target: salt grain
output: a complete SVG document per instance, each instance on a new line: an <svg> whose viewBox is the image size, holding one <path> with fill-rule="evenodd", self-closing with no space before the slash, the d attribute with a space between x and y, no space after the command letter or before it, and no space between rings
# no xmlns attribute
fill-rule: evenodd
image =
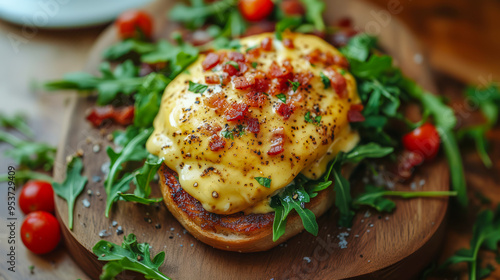
<svg viewBox="0 0 500 280"><path fill-rule="evenodd" d="M111 234L106 231L108 230L103 229L105 230L101 230L99 233L99 237L103 238L104 237L110 236Z"/></svg>
<svg viewBox="0 0 500 280"><path fill-rule="evenodd" d="M87 208L91 207L90 206L90 203L88 199L84 199L83 201L82 199L83 206Z"/></svg>
<svg viewBox="0 0 500 280"><path fill-rule="evenodd" d="M303 260L304 260L308 263L312 262L310 261L312 260L308 257L304 257Z"/></svg>

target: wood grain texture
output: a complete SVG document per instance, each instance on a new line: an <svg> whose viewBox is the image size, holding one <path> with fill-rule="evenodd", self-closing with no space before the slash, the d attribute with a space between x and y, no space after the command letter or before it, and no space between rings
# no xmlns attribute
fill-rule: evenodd
<svg viewBox="0 0 500 280"><path fill-rule="evenodd" d="M109 219L104 217L105 196L102 182L93 182L91 178L96 175L104 179L101 167L107 160L103 147L111 144L104 136L114 130L109 126L104 133L91 127L83 118L86 110L94 103L91 99L73 99L74 109L67 115L66 134L59 150L58 161L62 166L67 156L79 149L84 151L84 174L90 178L89 183L75 205L75 222L73 231L69 231L67 225L67 204L61 199L56 197L57 215L63 228L65 244L75 260L93 279L97 278L103 265L91 251L92 246L100 239L98 233L105 229L113 234L105 239L120 244L124 237L115 233L116 228L111 225L116 220L126 233L136 233L139 242L148 242L153 246L152 252L166 251L166 261L160 270L174 279L240 279L244 275L244 279L334 279L351 277L370 279L405 279L412 278L427 265L439 250L443 235L448 200L442 198L428 199L398 200L396 212L388 215L369 214L362 211L356 215L352 229L339 229L336 224L337 214L334 208L319 219L320 231L317 237L303 232L283 245L263 253L242 254L217 250L195 240L192 236L184 233L182 228L166 209L165 205L145 206L120 201L115 206ZM406 74L430 90L434 88L425 65L414 63L414 54L423 52L407 29L396 21L380 30L380 41L385 50L393 56ZM439 159L420 169L414 181L426 180L420 190L448 190L448 167L443 159ZM361 24L370 20L369 14L374 8L361 2L329 1L327 17L333 19L348 15ZM91 53L87 70L96 71L102 49L116 41L115 32L112 28L104 33ZM163 16L171 2L159 2L149 8L159 22L155 26L166 26ZM339 233L347 233L347 248L341 250L338 237ZM65 175L63 168L56 168L55 181L62 181ZM94 144L99 144L102 150L96 154L92 151ZM82 199L90 200L91 208L84 208ZM352 182L356 190L363 186L361 182ZM152 196L160 196L159 190L155 188ZM122 275L122 279L130 279L129 275ZM397 186L402 189L409 189L409 186ZM162 228L156 229L155 224L160 224ZM165 29L158 33L166 35ZM94 195L87 195L89 189Z"/></svg>

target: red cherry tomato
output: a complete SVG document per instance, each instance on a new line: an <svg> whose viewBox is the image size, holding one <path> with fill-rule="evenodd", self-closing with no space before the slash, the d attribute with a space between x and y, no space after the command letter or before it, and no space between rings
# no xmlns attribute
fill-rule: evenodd
<svg viewBox="0 0 500 280"><path fill-rule="evenodd" d="M56 218L50 213L43 211L36 211L27 215L21 226L21 238L25 246L31 251L36 254L43 254L53 251L61 239L60 227Z"/></svg>
<svg viewBox="0 0 500 280"><path fill-rule="evenodd" d="M47 182L43 181L38 181L34 180L26 183L22 189L19 198L19 204L21 209L23 213L27 214L35 211L39 211L54 212L54 193L51 184Z"/></svg>
<svg viewBox="0 0 500 280"><path fill-rule="evenodd" d="M440 144L440 137L438 132L432 124L427 123L404 135L402 139L404 147L408 150L417 153L421 154L427 161L435 157L439 150Z"/></svg>
<svg viewBox="0 0 500 280"><path fill-rule="evenodd" d="M152 34L153 26L153 22L149 14L139 10L130 10L126 11L119 16L115 22L115 26L117 27L119 36L123 39L130 38L139 38L143 37L147 38L151 38Z"/></svg>
<svg viewBox="0 0 500 280"><path fill-rule="evenodd" d="M251 21L258 21L263 19L270 15L274 7L274 3L270 0L239 0L238 3L239 10L242 15L246 20Z"/></svg>

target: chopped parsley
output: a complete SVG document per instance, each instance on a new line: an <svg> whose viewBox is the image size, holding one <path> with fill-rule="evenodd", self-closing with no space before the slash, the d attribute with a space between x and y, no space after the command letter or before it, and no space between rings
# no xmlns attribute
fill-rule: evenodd
<svg viewBox="0 0 500 280"><path fill-rule="evenodd" d="M320 72L320 76L322 81L324 85L324 89L326 89L330 87L331 86L331 82L329 78L322 72Z"/></svg>
<svg viewBox="0 0 500 280"><path fill-rule="evenodd" d="M306 113L304 118L306 122L315 124L315 125L319 126L321 122L322 116L317 116L313 118L312 119L311 114L312 113L308 112Z"/></svg>
<svg viewBox="0 0 500 280"><path fill-rule="evenodd" d="M233 61L229 61L224 64L228 64L232 66L237 70L238 70L239 72L240 68L237 62Z"/></svg>
<svg viewBox="0 0 500 280"><path fill-rule="evenodd" d="M224 138L234 140L234 136L232 131L224 130L225 131L221 131L221 134Z"/></svg>
<svg viewBox="0 0 500 280"><path fill-rule="evenodd" d="M195 83L191 81L189 81L189 88L188 90L195 93L199 93L202 94L207 90L208 86L206 85Z"/></svg>
<svg viewBox="0 0 500 280"><path fill-rule="evenodd" d="M261 185L267 188L270 188L271 182L272 180L268 178L264 177L254 177L255 180Z"/></svg>
<svg viewBox="0 0 500 280"><path fill-rule="evenodd" d="M251 65L254 69L258 66L258 63L256 62L252 62Z"/></svg>
<svg viewBox="0 0 500 280"><path fill-rule="evenodd" d="M275 96L277 97L277 98L284 103L286 103L287 99L286 95L282 93L279 94Z"/></svg>
<svg viewBox="0 0 500 280"><path fill-rule="evenodd" d="M298 90L297 89L300 87L300 83L298 82L294 82L290 80L289 81L289 82L292 86L294 92Z"/></svg>
<svg viewBox="0 0 500 280"><path fill-rule="evenodd" d="M346 73L347 72L343 69L340 69L339 72L341 75L345 75Z"/></svg>

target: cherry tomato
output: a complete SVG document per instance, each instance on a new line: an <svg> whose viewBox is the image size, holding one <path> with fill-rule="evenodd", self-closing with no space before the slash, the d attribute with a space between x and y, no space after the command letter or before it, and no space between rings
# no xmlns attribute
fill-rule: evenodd
<svg viewBox="0 0 500 280"><path fill-rule="evenodd" d="M26 183L22 189L19 198L19 204L21 209L23 213L27 214L39 210L49 212L54 212L54 193L51 184L47 182L43 181L38 181L34 180Z"/></svg>
<svg viewBox="0 0 500 280"><path fill-rule="evenodd" d="M435 157L439 150L440 144L440 137L438 132L432 124L427 123L404 135L402 139L404 147L408 150L414 152L421 154L425 158L423 159L429 160Z"/></svg>
<svg viewBox="0 0 500 280"><path fill-rule="evenodd" d="M130 38L139 38L143 37L147 38L151 38L152 34L153 26L153 22L149 14L139 10L130 10L126 11L119 16L115 22L115 26L117 27L119 36L123 39Z"/></svg>
<svg viewBox="0 0 500 280"><path fill-rule="evenodd" d="M27 215L21 226L21 238L25 246L31 251L36 254L43 254L53 251L61 239L60 227L56 218L50 213L43 211L36 211Z"/></svg>
<svg viewBox="0 0 500 280"><path fill-rule="evenodd" d="M274 7L274 3L270 0L239 0L238 4L239 10L242 15L246 20L251 21L258 21L263 19L270 15Z"/></svg>

